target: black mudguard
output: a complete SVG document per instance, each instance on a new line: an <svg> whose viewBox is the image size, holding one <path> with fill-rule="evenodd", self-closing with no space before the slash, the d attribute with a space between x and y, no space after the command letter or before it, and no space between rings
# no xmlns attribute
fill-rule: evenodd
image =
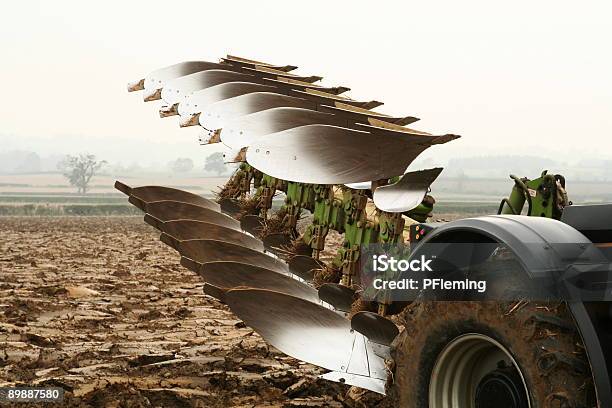
<svg viewBox="0 0 612 408"><path fill-rule="evenodd" d="M446 223L430 231L423 240L413 246L412 256L417 256L424 243L468 242L479 236L504 244L513 252L531 278L543 279L547 276L556 280L571 264L594 263L610 263L603 253L582 233L569 225L553 219L534 217L507 215L498 215L464 219ZM610 379L612 368L612 327L610 314L612 303L603 301L569 301L568 305L583 341L591 367L600 407L612 407L612 385Z"/></svg>

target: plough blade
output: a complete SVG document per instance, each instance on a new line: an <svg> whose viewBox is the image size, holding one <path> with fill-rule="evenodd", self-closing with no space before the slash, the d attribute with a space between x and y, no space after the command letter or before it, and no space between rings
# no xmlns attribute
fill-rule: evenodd
<svg viewBox="0 0 612 408"><path fill-rule="evenodd" d="M373 312L363 311L355 314L351 319L351 327L356 331L364 335L369 341L386 346L390 346L392 342L399 333L397 326L390 320Z"/></svg>
<svg viewBox="0 0 612 408"><path fill-rule="evenodd" d="M179 246L182 241L172 236L165 233L160 234L160 241L164 243L177 251L179 251Z"/></svg>
<svg viewBox="0 0 612 408"><path fill-rule="evenodd" d="M314 270L321 269L325 266L322 262L315 259L309 256L303 255L295 255L288 261L288 265L290 272L309 282L314 279Z"/></svg>
<svg viewBox="0 0 612 408"><path fill-rule="evenodd" d="M163 229L164 221L145 213L144 218L145 223L155 228L159 231L163 231Z"/></svg>
<svg viewBox="0 0 612 408"><path fill-rule="evenodd" d="M264 92L275 92L274 86L248 82L227 82L197 91L185 98L178 106L178 112L182 117L184 116L208 111L210 105L228 99L251 93Z"/></svg>
<svg viewBox="0 0 612 408"><path fill-rule="evenodd" d="M351 330L350 322L337 313L320 305L287 294L261 289L233 289L225 294L224 299L234 313L248 325L254 329L270 344L290 356L330 370L385 380L384 362L381 358L370 352L363 336Z"/></svg>
<svg viewBox="0 0 612 408"><path fill-rule="evenodd" d="M366 123L371 123L370 117L382 120L402 121L402 118L390 118L385 115L359 108L368 104L370 102L361 102L322 92L315 93L311 88L301 91L290 88L277 87L267 92L260 92L248 93L214 103L203 109L200 118L200 124L207 129L221 129L230 121L235 120L245 115L270 109L284 107L288 108L293 107L320 111L326 113L336 114L355 122Z"/></svg>
<svg viewBox="0 0 612 408"><path fill-rule="evenodd" d="M191 240L178 242L178 249L181 255L201 264L208 262L223 261L230 261L250 264L272 270L281 273L287 274L289 271L286 263L264 253L238 245L218 240Z"/></svg>
<svg viewBox="0 0 612 408"><path fill-rule="evenodd" d="M164 87L161 94L163 100L169 104L179 103L183 101L185 97L199 91L224 83L237 82L259 84L271 87L273 89L283 90L283 93L288 92L294 89L301 90L314 89L323 92L334 94L342 93L350 88L343 87L323 87L306 82L299 81L291 78L280 76L262 74L261 72L236 72L230 68L220 67L222 68L198 72L169 81Z"/></svg>
<svg viewBox="0 0 612 408"><path fill-rule="evenodd" d="M165 67L154 71L145 77L143 81L144 97L145 101L154 100L152 96L157 94L157 99L161 99L161 90L167 82L180 77L204 70L217 68L219 64L203 61L188 61ZM138 90L138 86L133 86L133 83L128 84L128 89Z"/></svg>
<svg viewBox="0 0 612 408"><path fill-rule="evenodd" d="M376 207L383 211L390 212L404 212L409 211L417 207L423 200L428 191L430 186L443 170L442 168L433 168L430 169L406 173L398 182L390 185L382 186L376 189L373 194L373 200Z"/></svg>
<svg viewBox="0 0 612 408"><path fill-rule="evenodd" d="M264 248L261 242L257 239L230 229L223 229L229 233L223 235L215 234L194 234L195 238L180 239L170 234L163 232L160 236L160 240L174 249L180 252L182 247L185 247L180 245L187 245L191 241L213 240L236 245L256 251L264 253ZM207 224L212 226L214 224Z"/></svg>
<svg viewBox="0 0 612 408"><path fill-rule="evenodd" d="M262 92L249 93L217 102L207 107L206 111L201 113L200 118L200 125L208 129L219 129L224 128L225 124L240 117L269 109L280 107L295 107L309 109L314 109L316 104L306 99L281 94L276 91Z"/></svg>
<svg viewBox="0 0 612 408"><path fill-rule="evenodd" d="M244 215L240 220L240 225L241 229L250 233L256 236L260 234L263 229L265 225L265 220L257 215Z"/></svg>
<svg viewBox="0 0 612 408"><path fill-rule="evenodd" d="M177 78L167 83L164 87L161 95L163 100L169 105L182 102L189 95L195 92L223 83L241 81L250 82L256 79L254 76L243 73L218 69L215 69L198 72Z"/></svg>
<svg viewBox="0 0 612 408"><path fill-rule="evenodd" d="M220 206L213 201L198 195L182 190L160 186L145 186L133 188L117 181L115 183L115 188L120 191L129 196L133 196L143 202L148 203L167 200L176 201L192 204L211 209L211 210L220 211Z"/></svg>
<svg viewBox="0 0 612 408"><path fill-rule="evenodd" d="M217 211L191 204L175 201L165 200L149 203L145 203L142 209L148 214L161 221L190 220L201 221L219 225L228 228L240 231L240 223L236 220L228 216ZM132 203L136 202L133 196L128 200Z"/></svg>
<svg viewBox="0 0 612 408"><path fill-rule="evenodd" d="M225 290L223 289L207 283L205 283L203 288L203 292L207 295L211 296L219 300L221 300L225 294Z"/></svg>
<svg viewBox="0 0 612 408"><path fill-rule="evenodd" d="M221 134L221 139L224 144L233 149L239 149L249 146L261 138L267 135L306 125L323 124L336 126L347 127L351 125L347 120L335 115L301 108L293 108L281 107L262 111L238 118L225 124Z"/></svg>
<svg viewBox="0 0 612 408"><path fill-rule="evenodd" d="M315 303L319 302L317 291L306 284L281 273L254 265L241 262L223 261L203 263L199 270L198 274L208 283L225 290L229 290L239 287L247 287L251 288L271 290L283 293Z"/></svg>
<svg viewBox="0 0 612 408"><path fill-rule="evenodd" d="M353 108L349 106L345 109L337 109L318 105L319 110L290 107L279 107L260 111L225 122L221 136L223 143L234 149L240 149L248 146L261 137L285 130L308 125L327 125L360 130L359 124L374 124L396 128L401 127L373 117L375 113L362 109ZM354 112L348 109L356 109Z"/></svg>
<svg viewBox="0 0 612 408"><path fill-rule="evenodd" d="M409 164L421 153L433 144L452 140L452 138L406 133L400 135L396 132L388 133L383 128L381 132L370 126L371 132L353 130L339 127L323 125L307 125L268 135L257 140L248 148L246 158L248 163L268 175L290 181L317 184L344 184L361 182L365 180L376 180L387 179L404 173ZM344 159L338 160L338 151L341 151Z"/></svg>
<svg viewBox="0 0 612 408"><path fill-rule="evenodd" d="M159 69L149 74L143 79L128 83L127 87L129 92L144 90L147 94L158 89L162 89L167 82L180 77L203 71L217 69L239 72L274 78L281 77L286 77L305 82L315 82L323 78L319 76L298 76L276 68L275 66L267 64L238 63L237 61L225 60L227 63L218 63L203 61L193 61L183 62Z"/></svg>
<svg viewBox="0 0 612 408"><path fill-rule="evenodd" d="M216 239L242 246L255 250L264 252L264 245L261 240L247 234L215 224L200 221L190 220L177 220L163 223L162 227L162 232L180 241L199 239Z"/></svg>
<svg viewBox="0 0 612 408"><path fill-rule="evenodd" d="M355 294L355 290L340 284L326 283L319 288L318 293L320 299L334 307L337 310L349 313L356 297Z"/></svg>

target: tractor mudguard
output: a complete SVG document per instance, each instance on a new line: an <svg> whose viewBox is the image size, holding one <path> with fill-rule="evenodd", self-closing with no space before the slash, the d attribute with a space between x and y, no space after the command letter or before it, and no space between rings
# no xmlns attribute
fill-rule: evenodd
<svg viewBox="0 0 612 408"><path fill-rule="evenodd" d="M414 245L411 257L420 256L424 248L423 243L470 242L478 235L506 245L515 255L517 259L532 278L545 278L547 274L554 280L573 263L604 263L609 262L585 235L569 225L553 219L510 215L498 215L457 220L442 225L429 232L418 244ZM568 305L581 337L590 363L598 399L601 407L612 407L612 386L610 376L612 369L612 351L609 346L612 330L609 323L610 302L592 302L570 301Z"/></svg>

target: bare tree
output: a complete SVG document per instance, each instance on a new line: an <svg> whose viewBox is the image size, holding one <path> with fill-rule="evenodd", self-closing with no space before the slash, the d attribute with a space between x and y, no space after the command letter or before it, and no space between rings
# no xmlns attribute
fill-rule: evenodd
<svg viewBox="0 0 612 408"><path fill-rule="evenodd" d="M210 155L206 158L205 165L204 169L207 171L214 172L220 175L226 171L227 169L224 159L223 153L218 152Z"/></svg>
<svg viewBox="0 0 612 408"><path fill-rule="evenodd" d="M169 163L169 167L171 168L173 172L179 173L183 173L188 172L192 170L194 166L192 159L188 158L179 158L174 161Z"/></svg>
<svg viewBox="0 0 612 408"><path fill-rule="evenodd" d="M68 155L64 159L58 166L71 185L76 187L78 194L85 194L89 188L89 183L91 179L106 162L107 161L97 161L95 155L87 154L81 154L77 156Z"/></svg>

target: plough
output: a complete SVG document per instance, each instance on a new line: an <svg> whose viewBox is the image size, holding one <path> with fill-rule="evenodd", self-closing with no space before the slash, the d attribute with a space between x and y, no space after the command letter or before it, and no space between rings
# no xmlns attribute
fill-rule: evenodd
<svg viewBox="0 0 612 408"><path fill-rule="evenodd" d="M370 110L383 104L377 101L356 101L343 95L348 87L318 85L321 75L294 75L294 65L276 65L227 55L218 62L190 61L162 68L128 85L128 91L143 91L145 101L161 100L160 117L179 116L179 126L201 126L205 135L199 141L205 145L221 143L232 151L225 157L240 164L213 201L188 192L160 186L131 187L117 181L115 186L145 213L145 221L160 231L162 241L180 253L182 265L203 278L206 293L219 299L269 343L286 354L330 370L321 377L386 395L381 404L415 407L612 407L609 371L612 367L610 307L606 299L586 302L576 298L553 301L434 301L426 300L398 301L385 296L373 300L362 297L364 286L358 268L364 245L409 245L413 256L423 256L429 243L461 244L494 243L499 247L481 257L516 261L508 277L555 277L572 267L587 282L596 276L583 264L600 265L597 284L607 286L612 206L572 206L567 197L563 176L545 174L534 180L515 178L511 195L500 203L499 214L444 223L427 223L436 202L429 193L442 168L406 172L409 165L426 149L458 139L455 134L435 135L405 127L419 120L414 116L394 117ZM325 248L330 230L342 235L341 247ZM310 213L306 225L298 222Z"/></svg>

